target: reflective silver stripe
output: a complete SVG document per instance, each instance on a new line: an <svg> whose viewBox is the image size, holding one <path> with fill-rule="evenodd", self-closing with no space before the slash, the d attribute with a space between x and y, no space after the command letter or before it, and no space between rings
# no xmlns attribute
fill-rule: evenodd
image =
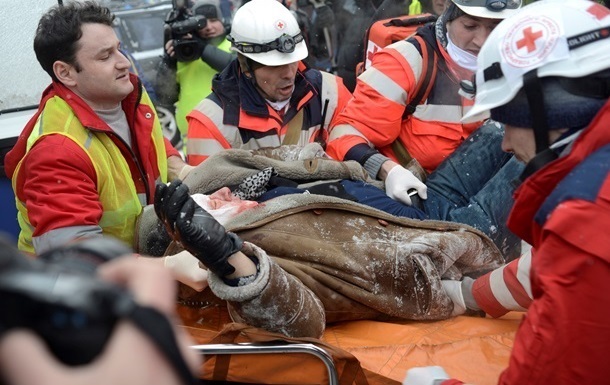
<svg viewBox="0 0 610 385"><path fill-rule="evenodd" d="M343 136L354 135L361 137L368 141L368 140L362 133L352 126L347 124L341 124L334 127L329 136L329 141L336 139Z"/></svg>
<svg viewBox="0 0 610 385"><path fill-rule="evenodd" d="M530 249L526 252L519 258L518 267L517 271L516 276L519 282L530 298L533 298L531 287L530 275L531 267L531 256L532 258L531 249L530 245Z"/></svg>
<svg viewBox="0 0 610 385"><path fill-rule="evenodd" d="M80 237L100 236L103 234L101 226L90 225L85 226L70 226L51 230L37 237L32 237L32 243L37 254L62 245Z"/></svg>
<svg viewBox="0 0 610 385"><path fill-rule="evenodd" d="M187 154L193 155L197 155L210 156L216 154L224 149L218 141L214 139L189 138L186 144L187 150Z"/></svg>
<svg viewBox="0 0 610 385"><path fill-rule="evenodd" d="M374 67L371 67L363 73L358 78L367 84L384 98L392 101L404 106L406 106L407 94L405 90L398 84L385 74Z"/></svg>
<svg viewBox="0 0 610 385"><path fill-rule="evenodd" d="M276 147L281 145L281 139L277 134L273 134L257 139L252 138L247 142L242 144L241 148L247 150L254 149L258 149L264 147ZM301 138L298 140L301 141Z"/></svg>
<svg viewBox="0 0 610 385"><path fill-rule="evenodd" d="M495 298L505 309L519 311L526 311L523 307L517 303L504 278L504 270L507 265L495 270L490 274L489 281L490 288ZM531 297L531 289L529 275L531 264L531 252L523 254L518 263L518 268L516 277L525 292Z"/></svg>
<svg viewBox="0 0 610 385"><path fill-rule="evenodd" d="M400 53L408 62L414 75L414 79L419 79L421 75L423 66L423 59L421 55L417 49L414 45L404 40L400 41L392 44L386 47L394 49Z"/></svg>
<svg viewBox="0 0 610 385"><path fill-rule="evenodd" d="M383 97L406 107L408 97L407 92L401 84L395 82L391 77L372 66L363 73L359 78L380 94ZM385 48L396 50L401 56L403 56L410 66L414 74L414 79L418 80L421 74L422 68L422 57L413 45L405 41L400 41Z"/></svg>
<svg viewBox="0 0 610 385"><path fill-rule="evenodd" d="M413 116L422 121L440 121L446 123L452 123L461 124L461 119L463 115L463 107L455 105L445 105L425 104L421 104L417 106Z"/></svg>
<svg viewBox="0 0 610 385"><path fill-rule="evenodd" d="M146 194L142 193L138 193L140 194L137 194L139 201L142 206L142 207L146 206L148 202L147 203L147 198Z"/></svg>
<svg viewBox="0 0 610 385"><path fill-rule="evenodd" d="M337 78L332 74L321 71L322 77L321 102L322 108L324 108L324 104L327 99L329 100L328 107L324 123L324 127L328 129L333 116L333 114L337 107L338 101L338 91Z"/></svg>

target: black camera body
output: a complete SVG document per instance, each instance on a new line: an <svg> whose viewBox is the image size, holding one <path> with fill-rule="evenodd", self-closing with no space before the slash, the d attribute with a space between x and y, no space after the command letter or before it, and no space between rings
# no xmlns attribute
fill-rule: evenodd
<svg viewBox="0 0 610 385"><path fill-rule="evenodd" d="M195 60L201 57L204 45L199 42L199 38L196 34L199 29L205 28L207 21L206 17L202 15L193 15L191 11L186 5L186 1L182 0L172 0L173 9L168 15L165 22L165 40L174 39L174 48L175 56L178 61L187 62ZM185 38L188 33L194 36L191 38Z"/></svg>
<svg viewBox="0 0 610 385"><path fill-rule="evenodd" d="M33 259L20 254L16 249L0 243L0 323L0 333L16 328L23 328L31 330L42 338L56 358L67 365L76 366L89 363L97 357L104 348L118 321L131 311L136 305L131 295L120 287L97 279L91 274L97 265L110 257L122 255L130 249L102 240L91 242L54 252L45 259Z"/></svg>

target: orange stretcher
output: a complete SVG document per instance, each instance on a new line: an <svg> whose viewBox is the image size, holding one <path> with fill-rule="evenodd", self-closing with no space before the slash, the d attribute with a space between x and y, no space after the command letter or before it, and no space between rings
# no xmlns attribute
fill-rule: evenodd
<svg viewBox="0 0 610 385"><path fill-rule="evenodd" d="M294 339L230 321L225 305L217 303L202 307L179 306L178 311L184 326L198 345L194 346L204 357L199 378L210 381L224 381L247 384L315 384L400 385L410 367L437 365L442 366L450 376L474 385L496 385L500 373L507 365L515 333L523 313L513 312L499 319L463 316L443 321L425 322L401 321L397 322L355 321L329 325L321 339L305 338Z"/></svg>

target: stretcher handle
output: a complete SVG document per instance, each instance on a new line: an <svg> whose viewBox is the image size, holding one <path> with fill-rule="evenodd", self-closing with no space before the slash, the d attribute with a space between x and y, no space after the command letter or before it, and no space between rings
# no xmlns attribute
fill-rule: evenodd
<svg viewBox="0 0 610 385"><path fill-rule="evenodd" d="M313 355L319 358L325 365L328 371L329 385L338 385L338 378L337 371L331 356L323 349L313 344L303 343L279 343L272 342L268 343L246 343L224 344L212 344L192 345L191 348L203 355L241 354L258 354L281 353L305 353Z"/></svg>

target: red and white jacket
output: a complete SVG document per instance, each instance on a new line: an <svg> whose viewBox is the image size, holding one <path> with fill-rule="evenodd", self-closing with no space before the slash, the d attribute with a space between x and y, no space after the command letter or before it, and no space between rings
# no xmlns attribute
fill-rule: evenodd
<svg viewBox="0 0 610 385"><path fill-rule="evenodd" d="M548 164L526 180L515 193L515 203L508 221L509 226L514 233L533 246L534 251L531 261L531 292L533 299L517 332L508 368L501 375L499 383L504 385L593 384L606 384L610 378L610 367L607 356L610 342L610 201L610 101L575 141L569 153Z"/></svg>

